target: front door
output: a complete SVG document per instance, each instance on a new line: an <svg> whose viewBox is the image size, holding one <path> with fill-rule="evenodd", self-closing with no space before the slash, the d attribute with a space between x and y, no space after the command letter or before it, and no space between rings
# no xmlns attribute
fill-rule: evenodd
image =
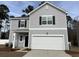
<svg viewBox="0 0 79 59"><path fill-rule="evenodd" d="M18 48L21 48L28 47L28 33L24 33L19 35L18 36L18 40L17 38L18 42L17 40L18 44Z"/></svg>
<svg viewBox="0 0 79 59"><path fill-rule="evenodd" d="M18 44L18 48L24 48L25 46L25 36L24 35L20 35L19 37Z"/></svg>

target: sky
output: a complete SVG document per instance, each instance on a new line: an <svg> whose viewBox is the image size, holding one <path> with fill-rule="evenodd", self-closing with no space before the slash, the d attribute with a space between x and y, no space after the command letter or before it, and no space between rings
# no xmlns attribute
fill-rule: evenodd
<svg viewBox="0 0 79 59"><path fill-rule="evenodd" d="M40 2L41 1L0 1L0 4L4 4L7 5L7 6L9 9L10 10L9 15L17 16L21 16L21 15L26 13L22 12L23 8L24 9L29 5L35 6L34 7L34 8L38 7L38 6ZM79 16L79 1L49 1L55 5L64 9L67 11L68 11L68 15L69 15L73 18L77 16Z"/></svg>

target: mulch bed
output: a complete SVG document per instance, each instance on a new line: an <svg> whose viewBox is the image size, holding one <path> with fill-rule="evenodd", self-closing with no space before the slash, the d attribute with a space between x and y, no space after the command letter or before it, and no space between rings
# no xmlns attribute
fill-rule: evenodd
<svg viewBox="0 0 79 59"><path fill-rule="evenodd" d="M8 51L10 52L0 52L0 57L22 57L27 53L25 52L14 52Z"/></svg>
<svg viewBox="0 0 79 59"><path fill-rule="evenodd" d="M65 52L73 57L79 57L79 52L77 51L65 51Z"/></svg>
<svg viewBox="0 0 79 59"><path fill-rule="evenodd" d="M3 51L7 52L8 51L16 51L20 49L16 49L8 48L0 48L0 52Z"/></svg>

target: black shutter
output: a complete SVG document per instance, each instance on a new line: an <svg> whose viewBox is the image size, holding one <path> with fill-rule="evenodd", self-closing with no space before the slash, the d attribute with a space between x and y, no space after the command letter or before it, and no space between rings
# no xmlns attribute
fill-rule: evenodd
<svg viewBox="0 0 79 59"><path fill-rule="evenodd" d="M20 26L20 21L19 19L18 26L19 28Z"/></svg>
<svg viewBox="0 0 79 59"><path fill-rule="evenodd" d="M25 21L25 28L26 26L26 19Z"/></svg>
<svg viewBox="0 0 79 59"><path fill-rule="evenodd" d="M40 15L39 19L39 23L41 26L41 19L42 17Z"/></svg>
<svg viewBox="0 0 79 59"><path fill-rule="evenodd" d="M55 16L53 16L53 25L55 25Z"/></svg>

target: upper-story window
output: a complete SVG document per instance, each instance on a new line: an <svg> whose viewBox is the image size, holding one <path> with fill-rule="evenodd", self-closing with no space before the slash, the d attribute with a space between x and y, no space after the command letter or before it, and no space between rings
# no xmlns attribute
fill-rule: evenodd
<svg viewBox="0 0 79 59"><path fill-rule="evenodd" d="M18 25L18 27L26 27L26 20L19 20Z"/></svg>
<svg viewBox="0 0 79 59"><path fill-rule="evenodd" d="M40 22L39 20L40 24L41 25L53 25L51 24L55 25L55 16L48 15L47 15L40 16L40 20L39 18Z"/></svg>

